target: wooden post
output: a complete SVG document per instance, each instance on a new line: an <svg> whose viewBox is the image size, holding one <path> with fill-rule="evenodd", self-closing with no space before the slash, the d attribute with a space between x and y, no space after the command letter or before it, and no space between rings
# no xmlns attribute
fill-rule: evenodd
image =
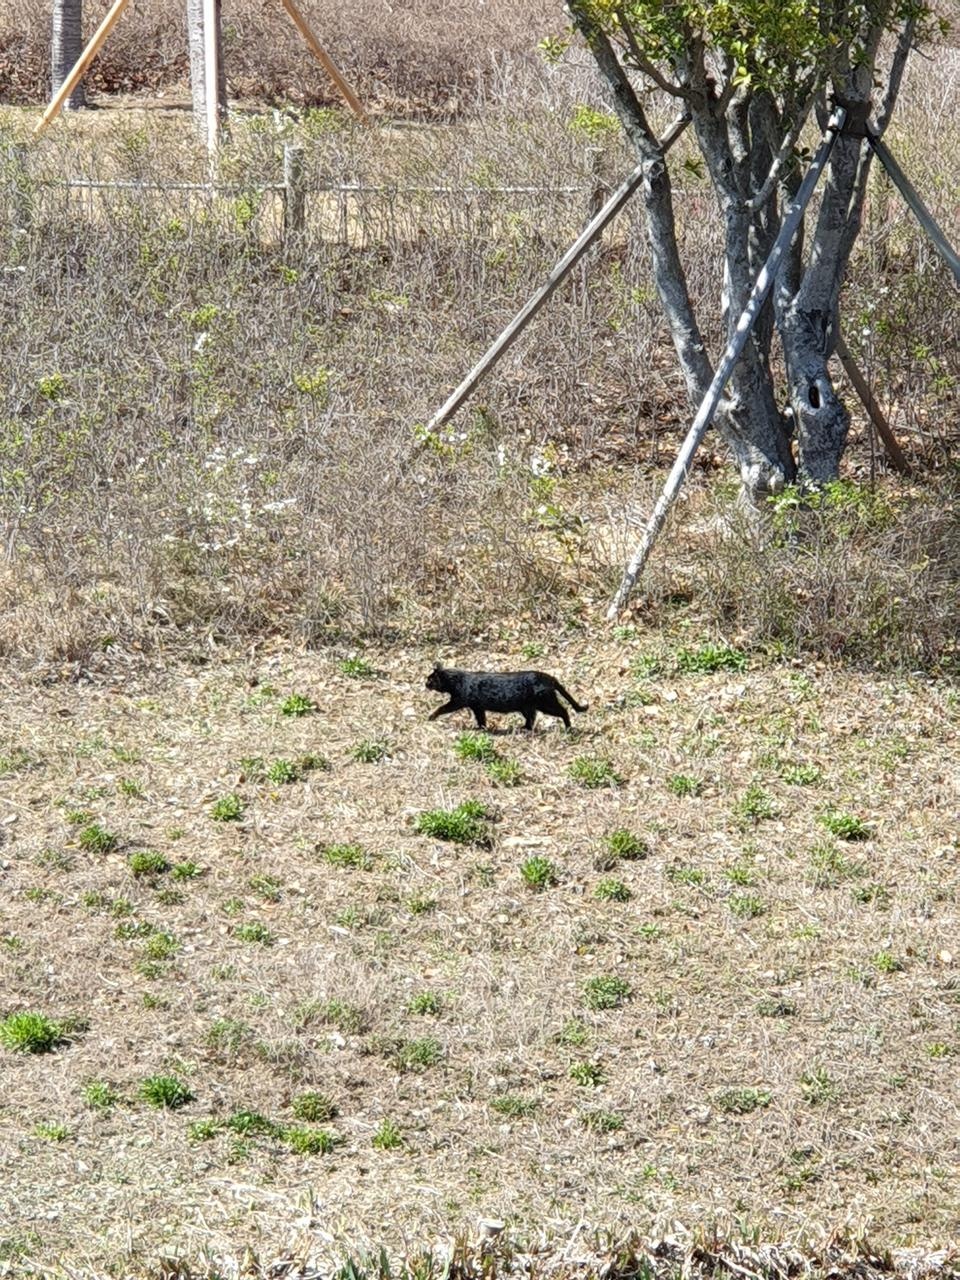
<svg viewBox="0 0 960 1280"><path fill-rule="evenodd" d="M368 118L359 100L353 92L330 57L323 48L293 0L282 0L283 5L311 51L333 81L341 95L361 122L368 123Z"/></svg>
<svg viewBox="0 0 960 1280"><path fill-rule="evenodd" d="M728 342L713 379L694 419L637 548L625 571L619 588L607 612L607 620L614 620L621 612L664 524L667 516L686 478L694 455L714 416L725 386L739 358L782 263L782 259L800 224L804 211L846 119L846 111L839 107L830 118L815 157L784 219L771 251L758 276L732 336Z"/></svg>
<svg viewBox="0 0 960 1280"><path fill-rule="evenodd" d="M219 145L220 127L219 96L219 25L217 21L216 0L203 0L204 70L205 118L208 156L212 160L215 156Z"/></svg>
<svg viewBox="0 0 960 1280"><path fill-rule="evenodd" d="M908 473L910 469L906 458L882 411L873 395L870 387L856 363L842 336L838 335L836 340L835 351L846 374L862 402L889 456L892 466L899 472Z"/></svg>
<svg viewBox="0 0 960 1280"><path fill-rule="evenodd" d="M115 0L78 60L57 91L34 129L35 134L41 134L61 111L64 103L97 54L130 0Z"/></svg>
<svg viewBox="0 0 960 1280"><path fill-rule="evenodd" d="M28 233L32 217L32 204L27 166L27 148L23 143L10 142L5 149L8 157L12 194L12 216L14 232L20 234Z"/></svg>
<svg viewBox="0 0 960 1280"><path fill-rule="evenodd" d="M287 240L292 236L303 231L305 223L304 150L300 145L285 143L283 162L284 186L283 239Z"/></svg>

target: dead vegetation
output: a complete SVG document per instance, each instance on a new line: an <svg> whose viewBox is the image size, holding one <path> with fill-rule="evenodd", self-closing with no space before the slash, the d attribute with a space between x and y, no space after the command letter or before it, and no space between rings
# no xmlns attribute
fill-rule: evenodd
<svg viewBox="0 0 960 1280"><path fill-rule="evenodd" d="M570 96L554 113L532 108L523 120L499 111L457 128L389 132L389 142L326 111L295 119L254 112L239 117L220 169L227 189L215 198L169 185L203 181L204 159L178 119L124 113L121 121L69 121L29 151L25 172L6 158L0 346L8 377L2 481L6 566L0 601L0 646L9 658L89 670L105 647L175 649L277 636L312 645L347 636L467 636L500 608L555 626L599 613L654 495L651 469L669 461L688 414L650 285L648 250L631 213L569 282L449 429L427 440L421 425L572 241L598 179L630 164L609 117ZM643 609L668 627L679 603L700 626L780 651L928 669L954 661L957 628L955 482L947 460L956 434L956 291L879 189L850 291L848 336L923 482L888 479L871 431L858 419L848 454L849 476L882 492L839 491L814 517L773 513L773 539L720 519L733 495L724 485L695 494L677 523L687 551L650 569ZM702 301L720 292L706 195L695 174L678 181L685 251ZM279 183L283 143L302 142L311 189L307 230L296 244L281 240ZM64 189L62 175L127 186ZM950 185L944 173L937 208L949 225ZM708 476L724 464L708 447L697 462ZM17 137L24 117L9 113L6 136Z"/></svg>
<svg viewBox="0 0 960 1280"><path fill-rule="evenodd" d="M415 116L455 118L522 82L536 67L536 41L562 27L564 17L546 0L525 0L521 6L505 0L443 0L412 0L398 5L382 0L362 0L347 7L324 0L313 0L305 9L322 42L369 109L385 109ZM337 102L336 91L302 44L280 3L233 0L224 11L224 45L230 96L280 104L331 105ZM168 91L182 87L189 73L184 7L159 0L143 0L126 12L86 81L93 94ZM49 93L49 7L37 0L16 0L5 5L0 20L0 103L41 103ZM85 0L84 34L90 36L109 7L105 0Z"/></svg>

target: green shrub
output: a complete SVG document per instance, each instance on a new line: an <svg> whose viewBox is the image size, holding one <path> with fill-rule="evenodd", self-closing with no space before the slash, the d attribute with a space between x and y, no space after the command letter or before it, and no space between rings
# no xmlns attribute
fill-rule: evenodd
<svg viewBox="0 0 960 1280"><path fill-rule="evenodd" d="M434 992L425 991L419 993L411 998L407 1007L410 1013L417 1015L425 1015L436 1016L441 1012L442 1004L440 997Z"/></svg>
<svg viewBox="0 0 960 1280"><path fill-rule="evenodd" d="M840 839L851 842L868 840L871 834L868 826L858 817L848 813L836 811L831 811L821 815L819 821L831 834Z"/></svg>
<svg viewBox="0 0 960 1280"><path fill-rule="evenodd" d="M743 651L726 645L707 644L697 649L682 649L677 653L676 664L679 673L694 674L712 673L723 670L732 671L744 671L747 665L747 656Z"/></svg>
<svg viewBox="0 0 960 1280"><path fill-rule="evenodd" d="M454 751L458 759L466 761L477 761L483 763L488 763L498 759L498 753L493 743L487 735L476 732L467 732L460 735L454 743Z"/></svg>
<svg viewBox="0 0 960 1280"><path fill-rule="evenodd" d="M625 1122L624 1118L620 1113L608 1110L598 1109L581 1113L580 1120L584 1127L598 1134L607 1134L620 1131L624 1128Z"/></svg>
<svg viewBox="0 0 960 1280"><path fill-rule="evenodd" d="M100 824L92 823L83 827L78 834L78 841L81 847L90 852L97 853L106 853L111 852L119 846L119 840L116 835L107 831Z"/></svg>
<svg viewBox="0 0 960 1280"><path fill-rule="evenodd" d="M131 872L135 877L156 876L164 873L171 868L168 860L160 853L152 851L138 851L129 855L128 863Z"/></svg>
<svg viewBox="0 0 960 1280"><path fill-rule="evenodd" d="M223 822L240 820L243 814L244 806L239 796L234 793L228 793L217 800L211 808L211 816L213 820Z"/></svg>
<svg viewBox="0 0 960 1280"><path fill-rule="evenodd" d="M300 780L302 776L300 768L294 763L286 759L281 758L272 762L266 770L266 776L269 781L281 785L294 783Z"/></svg>
<svg viewBox="0 0 960 1280"><path fill-rule="evenodd" d="M363 870L368 870L372 863L369 853L358 844L350 844L332 843L323 848L322 853L325 860L334 866Z"/></svg>
<svg viewBox="0 0 960 1280"><path fill-rule="evenodd" d="M337 1115L338 1109L335 1103L327 1096L319 1092L309 1091L296 1096L291 1104L291 1108L296 1118L312 1124L329 1122Z"/></svg>
<svg viewBox="0 0 960 1280"><path fill-rule="evenodd" d="M568 774L578 785L588 789L595 789L620 786L623 780L616 772L609 760L597 757L579 756L570 764Z"/></svg>
<svg viewBox="0 0 960 1280"><path fill-rule="evenodd" d="M495 785L506 787L515 787L523 784L523 776L521 768L516 761L499 757L486 763L485 769L488 776Z"/></svg>
<svg viewBox="0 0 960 1280"><path fill-rule="evenodd" d="M432 1037L425 1037L400 1042L391 1053L391 1061L395 1068L401 1072L422 1071L438 1064L443 1059L443 1048L439 1041Z"/></svg>
<svg viewBox="0 0 960 1280"><path fill-rule="evenodd" d="M577 1062L570 1067L569 1076L577 1084L582 1087L598 1087L606 1081L606 1074L599 1064L590 1062Z"/></svg>
<svg viewBox="0 0 960 1280"><path fill-rule="evenodd" d="M728 1088L720 1091L714 1098L718 1109L729 1114L747 1114L759 1108L766 1107L773 1097L769 1091L750 1086Z"/></svg>
<svg viewBox="0 0 960 1280"><path fill-rule="evenodd" d="M333 1151L336 1144L335 1138L328 1132L322 1129L291 1127L283 1131L283 1138L293 1153L301 1155L326 1155Z"/></svg>
<svg viewBox="0 0 960 1280"><path fill-rule="evenodd" d="M518 1119L530 1117L539 1110L540 1104L538 1100L515 1095L499 1095L490 1100L490 1107L499 1114L511 1119Z"/></svg>
<svg viewBox="0 0 960 1280"><path fill-rule="evenodd" d="M623 882L615 878L610 877L599 880L594 889L594 896L602 901L626 902L631 898L632 894L628 886Z"/></svg>
<svg viewBox="0 0 960 1280"><path fill-rule="evenodd" d="M270 947L275 941L275 936L264 923L254 921L236 925L232 933L238 940L249 943L254 943Z"/></svg>
<svg viewBox="0 0 960 1280"><path fill-rule="evenodd" d="M312 713L316 708L316 704L307 696L300 694L291 694L280 705L280 714L290 717L299 717Z"/></svg>
<svg viewBox="0 0 960 1280"><path fill-rule="evenodd" d="M556 884L558 880L558 873L555 864L545 857L537 855L527 859L520 865L520 874L526 885L530 888L537 890L542 890Z"/></svg>
<svg viewBox="0 0 960 1280"><path fill-rule="evenodd" d="M626 828L617 828L609 833L604 839L604 845L607 853L612 859L633 860L643 859L650 854L650 847L646 840L635 835Z"/></svg>
<svg viewBox="0 0 960 1280"><path fill-rule="evenodd" d="M366 679L375 675L374 669L367 660L358 656L343 659L338 666L341 673L353 679Z"/></svg>
<svg viewBox="0 0 960 1280"><path fill-rule="evenodd" d="M679 797L699 796L704 788L702 780L688 775L675 774L667 777L667 786L671 793Z"/></svg>
<svg viewBox="0 0 960 1280"><path fill-rule="evenodd" d="M404 1144L400 1128L390 1119L384 1117L372 1139L372 1146L378 1150L391 1150L399 1148Z"/></svg>

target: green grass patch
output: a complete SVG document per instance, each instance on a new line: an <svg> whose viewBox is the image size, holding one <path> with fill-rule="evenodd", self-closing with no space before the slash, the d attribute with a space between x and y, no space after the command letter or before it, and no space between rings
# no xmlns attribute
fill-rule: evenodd
<svg viewBox="0 0 960 1280"><path fill-rule="evenodd" d="M570 778L580 786L589 789L614 788L622 785L623 779L615 770L611 762L607 758L587 756L578 756L570 765L568 771Z"/></svg>
<svg viewBox="0 0 960 1280"><path fill-rule="evenodd" d="M20 1053L41 1054L50 1052L62 1044L67 1038L63 1024L40 1013L27 1011L9 1015L0 1022L0 1044L11 1051Z"/></svg>
<svg viewBox="0 0 960 1280"><path fill-rule="evenodd" d="M597 1011L614 1009L622 1006L632 995L631 985L626 980L614 975L602 975L586 981L583 990L584 1001L588 1008Z"/></svg>
<svg viewBox="0 0 960 1280"><path fill-rule="evenodd" d="M485 846L491 843L492 835L488 822L489 812L482 803L475 801L465 801L452 810L437 809L423 812L417 818L414 829L417 833L450 842Z"/></svg>

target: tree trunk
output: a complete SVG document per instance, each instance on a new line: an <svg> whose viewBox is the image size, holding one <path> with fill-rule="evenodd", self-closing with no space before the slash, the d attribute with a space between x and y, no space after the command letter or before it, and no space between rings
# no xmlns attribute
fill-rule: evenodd
<svg viewBox="0 0 960 1280"><path fill-rule="evenodd" d="M893 0L881 0L858 11L857 26L813 61L805 54L763 83L769 50L760 40L755 71L742 75L743 50L716 44L708 55L709 38L684 26L683 7L636 1L630 6L568 0L568 9L610 89L617 114L646 171L642 189L657 292L665 312L692 406L699 406L713 374L678 251L669 175L648 124L635 73L685 104L716 194L724 233L724 277L721 307L724 335L729 340L800 183L799 133L816 105L821 128L826 126L829 95L846 109L846 125L833 147L818 211L805 234L802 225L785 256L772 295L756 321L715 414L715 425L731 451L746 496L756 503L794 482L818 484L837 477L851 419L834 388L828 364L837 340L840 288L860 225L871 156L863 138L877 84L878 56L887 24L899 30L879 119L882 128L894 107L917 18L894 12ZM776 338L788 374L785 405L772 358ZM730 4L732 15L749 26L756 15L749 5Z"/></svg>
<svg viewBox="0 0 960 1280"><path fill-rule="evenodd" d="M199 133L206 134L206 110L203 5L202 0L187 0L186 6L188 39L190 56L190 75L194 123ZM227 96L221 25L221 0L216 0L216 10L218 62L217 72L218 90L218 107L221 126L225 123L227 112Z"/></svg>
<svg viewBox="0 0 960 1280"><path fill-rule="evenodd" d="M82 26L82 0L54 0L52 22L51 67L52 94L56 93L80 57L83 51ZM86 105L85 91L82 79L64 103L64 109L83 109Z"/></svg>

